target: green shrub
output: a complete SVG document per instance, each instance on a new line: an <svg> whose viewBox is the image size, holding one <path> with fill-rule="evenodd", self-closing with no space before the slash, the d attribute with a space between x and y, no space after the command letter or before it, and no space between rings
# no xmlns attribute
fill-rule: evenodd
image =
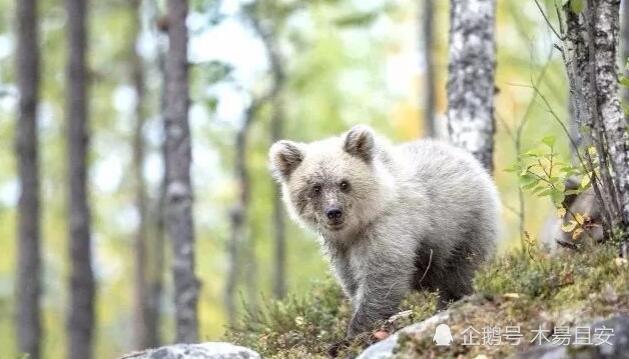
<svg viewBox="0 0 629 359"><path fill-rule="evenodd" d="M235 343L249 347L257 351L265 357L278 359L291 358L325 358L330 347L344 339L351 312L349 303L336 283L331 278L321 282L315 283L306 295L297 296L293 295L281 301L273 300L265 300L260 309L245 313L239 322L227 331L226 339ZM374 329L390 333L402 327L424 319L434 314L436 310L437 294L424 292L410 294L401 305L401 311L410 311L393 322L382 322L377 324ZM341 357L354 356L374 341L369 332L343 347L340 353Z"/></svg>

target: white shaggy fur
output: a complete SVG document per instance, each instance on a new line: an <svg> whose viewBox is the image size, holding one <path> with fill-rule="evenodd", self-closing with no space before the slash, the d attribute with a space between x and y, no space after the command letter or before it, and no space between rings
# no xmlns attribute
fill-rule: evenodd
<svg viewBox="0 0 629 359"><path fill-rule="evenodd" d="M475 269L493 254L498 235L499 203L497 191L491 177L476 159L465 151L437 141L421 140L393 146L365 126L356 126L343 135L307 144L281 140L272 146L270 153L271 170L282 186L283 198L291 217L302 225L319 233L336 275L353 304L354 312L348 331L349 337L371 328L375 321L394 314L404 296L412 289L438 290L443 301L453 300L471 292L471 282Z"/></svg>

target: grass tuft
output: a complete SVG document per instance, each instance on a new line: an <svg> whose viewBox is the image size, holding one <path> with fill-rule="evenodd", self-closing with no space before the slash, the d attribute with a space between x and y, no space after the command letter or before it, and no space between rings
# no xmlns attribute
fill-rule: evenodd
<svg viewBox="0 0 629 359"><path fill-rule="evenodd" d="M599 246L580 253L573 252L550 256L534 248L529 248L526 254L512 253L498 258L481 269L476 275L474 284L477 294L451 306L448 324L455 336L455 343L463 341L455 335L471 325L473 328L519 326L524 334L541 326L549 330L556 326L572 326L603 318L615 313L629 313L629 266L617 257L615 246ZM282 300L265 300L261 309L246 313L237 325L227 331L227 340L252 348L267 358L326 358L329 347L343 340L351 312L349 303L336 283L331 278L314 284L310 290L299 296L294 295ZM518 346L505 345L469 347L455 344L449 347L437 347L432 342L432 332L421 336L401 335L396 351L401 358L453 357L473 357L483 354L494 357L504 357L532 345L525 340ZM400 328L423 320L436 313L437 293L412 293L403 303L400 310L409 312L392 323L380 322L373 332L391 333ZM354 357L366 346L374 341L373 336L368 333L352 342L339 353L339 357Z"/></svg>

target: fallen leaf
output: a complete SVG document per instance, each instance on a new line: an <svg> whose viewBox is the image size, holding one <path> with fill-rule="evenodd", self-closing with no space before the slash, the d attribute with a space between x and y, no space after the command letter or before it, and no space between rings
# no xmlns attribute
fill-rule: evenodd
<svg viewBox="0 0 629 359"><path fill-rule="evenodd" d="M379 341L383 340L390 336L390 334L389 333L385 331L380 330L373 333L373 336Z"/></svg>

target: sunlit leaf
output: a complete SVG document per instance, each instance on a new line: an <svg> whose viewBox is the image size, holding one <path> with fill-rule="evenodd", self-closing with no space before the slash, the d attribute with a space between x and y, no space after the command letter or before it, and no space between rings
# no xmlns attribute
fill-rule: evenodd
<svg viewBox="0 0 629 359"><path fill-rule="evenodd" d="M554 204L558 205L562 203L565 199L565 195L563 191L552 191L551 196L551 198Z"/></svg>
<svg viewBox="0 0 629 359"><path fill-rule="evenodd" d="M573 231L572 235L572 239L574 240L577 240L582 233L584 232L583 228L577 228Z"/></svg>
<svg viewBox="0 0 629 359"><path fill-rule="evenodd" d="M375 21L379 14L378 12L370 12L366 13L361 13L344 16L339 18L334 21L337 26L342 27L354 27L367 26Z"/></svg>
<svg viewBox="0 0 629 359"><path fill-rule="evenodd" d="M583 0L570 0L570 8L574 13L578 14L582 12L584 8L585 4L585 1Z"/></svg>
<svg viewBox="0 0 629 359"><path fill-rule="evenodd" d="M560 207L558 208L556 213L558 218L562 218L564 217L566 213L566 209L564 207Z"/></svg>
<svg viewBox="0 0 629 359"><path fill-rule="evenodd" d="M591 172L582 177L580 185L580 189L585 189L589 187L591 180Z"/></svg>
<svg viewBox="0 0 629 359"><path fill-rule="evenodd" d="M555 137L553 136L546 136L542 139L542 143L543 143L549 147L552 148L554 145L556 141Z"/></svg>
<svg viewBox="0 0 629 359"><path fill-rule="evenodd" d="M567 223L563 224L562 223L561 230L564 232L569 232L573 231L576 227L577 226L577 222L573 220L572 220Z"/></svg>

